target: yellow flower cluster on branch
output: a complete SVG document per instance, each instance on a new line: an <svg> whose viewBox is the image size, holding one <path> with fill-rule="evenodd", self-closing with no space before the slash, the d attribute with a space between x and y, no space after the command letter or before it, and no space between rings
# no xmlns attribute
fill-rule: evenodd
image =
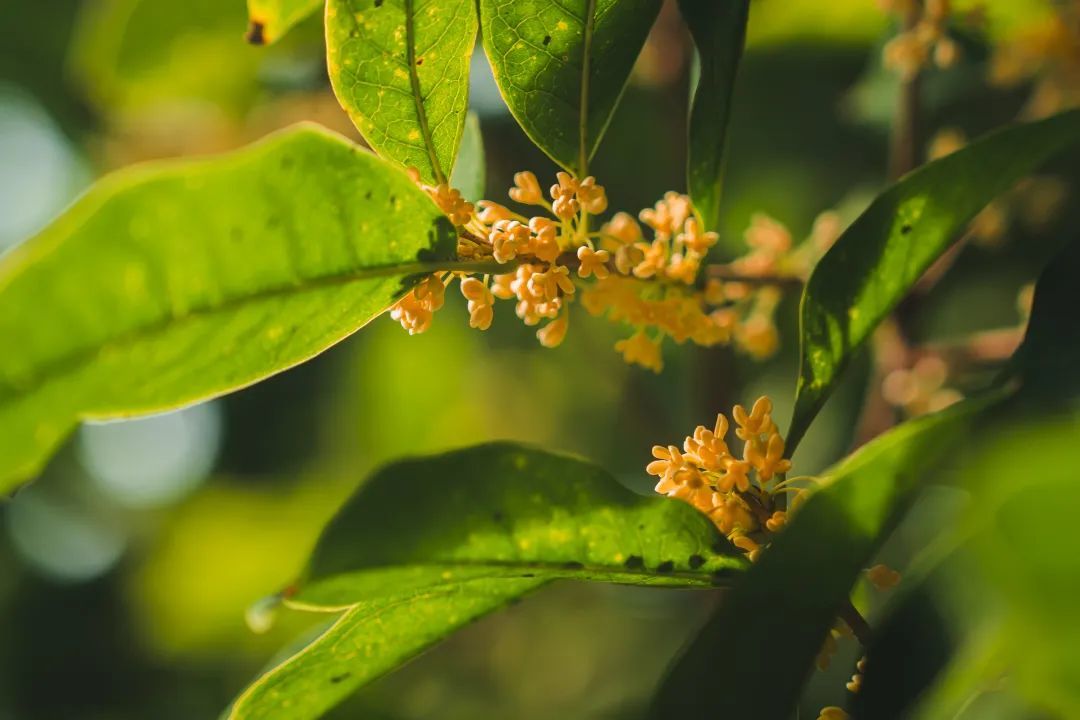
<svg viewBox="0 0 1080 720"><path fill-rule="evenodd" d="M1052 12L1042 21L1027 28L1013 37L995 45L990 66L989 81L995 86L1010 87L1032 80L1031 94L1022 116L1030 119L1044 117L1080 103L1080 0L1061 0L1050 4Z"/></svg>
<svg viewBox="0 0 1080 720"><path fill-rule="evenodd" d="M773 535L781 530L787 522L788 512L777 499L788 491L801 492L789 486L783 477L791 468L791 462L784 457L785 444L772 417L772 402L766 397L760 397L749 411L740 405L733 407L732 416L736 423L735 436L744 442L741 457L733 454L727 442L729 422L725 415L719 414L713 427L698 426L682 445L656 446L652 449L654 460L647 465L646 472L659 478L655 492L685 501L709 516L720 531L754 560Z"/></svg>
<svg viewBox="0 0 1080 720"><path fill-rule="evenodd" d="M905 79L913 78L931 61L941 69L954 65L959 55L959 46L948 34L948 24L951 12L949 0L879 0L882 9L903 19L908 26L889 41L883 49L883 61L885 66L897 72Z"/></svg>
<svg viewBox="0 0 1080 720"><path fill-rule="evenodd" d="M556 347L564 340L569 324L567 307L577 296L588 313L631 326L631 334L614 345L627 362L659 372L663 366L662 345L664 338L706 346L730 344L756 358L766 358L778 349L779 339L773 318L781 297L778 281L801 280L839 232L839 222L827 214L818 219L811 239L795 249L785 227L763 215L756 215L746 235L749 253L729 264L715 266L725 277L712 277L702 269L707 253L718 241L717 233L705 230L688 197L671 191L637 218L620 211L595 230L589 220L609 208L605 190L592 176L581 179L560 171L546 195L532 172L517 172L508 196L516 202L539 210L529 217L488 199L472 204L447 185L425 186L412 171L414 179L459 230L458 261L506 266L506 272L474 273L444 270L422 281L390 310L393 318L412 334L426 331L443 298L441 289L458 276L468 306L470 327L483 330L492 326L495 300L513 300L517 316L527 325L540 325L536 336L544 347Z"/></svg>

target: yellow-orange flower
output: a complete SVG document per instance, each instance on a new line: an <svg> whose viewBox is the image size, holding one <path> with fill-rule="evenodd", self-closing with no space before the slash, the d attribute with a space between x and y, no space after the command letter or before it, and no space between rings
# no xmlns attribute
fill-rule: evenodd
<svg viewBox="0 0 1080 720"><path fill-rule="evenodd" d="M882 591L890 589L896 586L900 581L901 577L900 573L883 564L877 564L866 571L867 578L877 590Z"/></svg>
<svg viewBox="0 0 1080 720"><path fill-rule="evenodd" d="M607 266L611 256L609 252L604 250L594 250L587 246L581 246L576 253L580 263L578 270L579 277L586 278L593 274L598 280L602 280L608 277L610 272Z"/></svg>
<svg viewBox="0 0 1080 720"><path fill-rule="evenodd" d="M537 205L542 205L544 202L542 190L536 177L532 172L524 171L515 173L514 178L515 187L510 189L508 193L511 199L522 204Z"/></svg>
<svg viewBox="0 0 1080 720"><path fill-rule="evenodd" d="M559 346L564 340L568 327L568 314L565 310L557 317L548 323L536 333L541 345L548 348L554 348Z"/></svg>
<svg viewBox="0 0 1080 720"><path fill-rule="evenodd" d="M630 338L615 342L615 349L622 354L626 362L640 365L658 373L664 368L659 343L649 339L643 331L639 331Z"/></svg>

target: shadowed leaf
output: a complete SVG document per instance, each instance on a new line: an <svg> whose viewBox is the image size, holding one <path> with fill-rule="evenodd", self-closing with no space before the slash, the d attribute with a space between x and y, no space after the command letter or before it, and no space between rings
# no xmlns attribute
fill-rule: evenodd
<svg viewBox="0 0 1080 720"><path fill-rule="evenodd" d="M679 0L679 7L696 45L700 64L700 72L691 107L688 148L688 187L695 207L702 216L707 230L716 231L719 217L725 143L737 68L743 51L750 0Z"/></svg>
<svg viewBox="0 0 1080 720"><path fill-rule="evenodd" d="M826 474L824 483L797 512L790 524L740 582L727 592L720 608L670 672L655 701L653 711L654 718L784 718L794 712L797 700L815 657L857 577L907 507L916 490L932 471L936 478L945 472L943 458L954 455L979 414L999 396L993 395L981 400L968 400L948 410L907 423L869 443ZM701 694L702 672L708 672L710 692Z"/></svg>
<svg viewBox="0 0 1080 720"><path fill-rule="evenodd" d="M467 115L457 160L449 184L460 191L465 199L474 203L484 198L486 183L486 165L484 145L478 116L470 111Z"/></svg>

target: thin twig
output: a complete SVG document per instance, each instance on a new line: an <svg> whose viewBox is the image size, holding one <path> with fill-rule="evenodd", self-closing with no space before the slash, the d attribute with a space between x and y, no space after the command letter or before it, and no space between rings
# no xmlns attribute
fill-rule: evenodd
<svg viewBox="0 0 1080 720"><path fill-rule="evenodd" d="M870 385L855 433L854 445L858 447L893 426L897 419L897 414L882 393L882 383L891 372L907 366L911 353L905 334L905 321L912 309L909 303L902 302L895 312L879 326L873 337L874 353L874 367L871 373ZM919 118L921 110L921 71L901 80L896 113L893 124L889 153L889 179L894 182L917 167L921 143ZM903 19L903 32L913 31L922 13L922 2L912 2Z"/></svg>
<svg viewBox="0 0 1080 720"><path fill-rule="evenodd" d="M849 600L840 608L839 615L844 622L851 630L859 642L864 648L868 646L872 635L872 630L869 624L854 605Z"/></svg>

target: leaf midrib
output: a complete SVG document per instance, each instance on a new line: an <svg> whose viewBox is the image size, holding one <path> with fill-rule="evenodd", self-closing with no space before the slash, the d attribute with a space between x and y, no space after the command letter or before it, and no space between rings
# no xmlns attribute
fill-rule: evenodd
<svg viewBox="0 0 1080 720"><path fill-rule="evenodd" d="M587 0L583 42L583 51L581 71L581 91L579 105L579 172L581 177L587 176L589 155L588 138L589 99L590 83L591 47L595 28L596 0Z"/></svg>
<svg viewBox="0 0 1080 720"><path fill-rule="evenodd" d="M406 43L408 71L413 99L417 114L418 123L437 183L444 184L447 180L437 156L428 120L416 64L415 15L414 0L404 0L406 19Z"/></svg>
<svg viewBox="0 0 1080 720"><path fill-rule="evenodd" d="M458 568L481 569L485 568L518 570L549 574L551 578L598 575L657 580L671 579L698 582L707 587L718 587L716 580L745 571L745 564L738 556L725 556L731 564L707 570L683 570L666 572L645 568L636 569L598 564L585 564L574 561L557 562L535 561L449 559L444 561L407 562L383 565L374 565L336 572L307 582L314 584L336 577L356 575L396 569L443 570ZM457 579L453 578L426 587L436 587L445 584L450 585L482 579L513 579L500 575L490 577L472 576Z"/></svg>
<svg viewBox="0 0 1080 720"><path fill-rule="evenodd" d="M484 263L459 263L447 261L430 263L416 262L369 267L307 278L302 282L271 286L252 293L226 298L217 303L196 306L181 314L171 313L153 321L131 329L97 343L79 348L43 364L33 376L20 380L8 380L14 384L6 393L0 388L0 406L14 402L35 392L54 378L75 372L98 356L102 350L110 346L134 344L166 331L174 324L220 313L227 313L247 304L372 279L430 273L438 270L451 269L490 273L496 268Z"/></svg>

